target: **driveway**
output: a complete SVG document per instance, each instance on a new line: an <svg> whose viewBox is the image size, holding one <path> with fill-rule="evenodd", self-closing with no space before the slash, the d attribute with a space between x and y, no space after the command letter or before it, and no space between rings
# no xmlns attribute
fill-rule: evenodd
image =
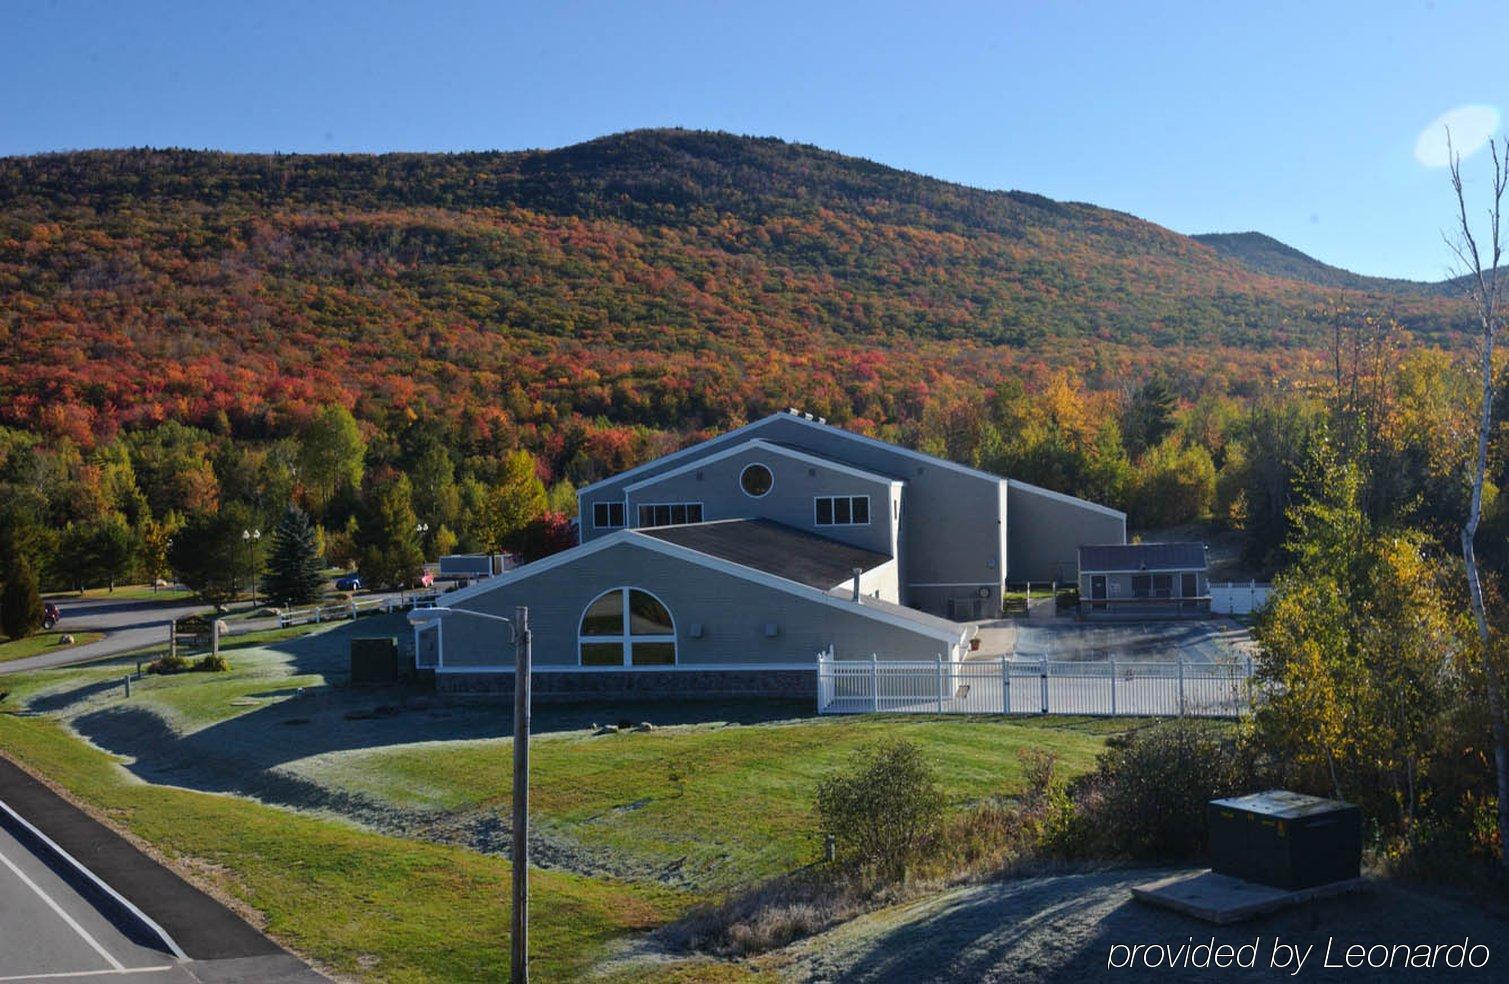
<svg viewBox="0 0 1509 984"><path fill-rule="evenodd" d="M1069 618L1033 618L1018 620L991 620L977 623L981 646L975 658L994 658L1014 655L1020 659L1047 659L1055 661L1084 661L1109 659L1159 661L1223 662L1251 655L1254 646L1247 628L1225 617L1183 621L1107 622L1082 622Z"/></svg>

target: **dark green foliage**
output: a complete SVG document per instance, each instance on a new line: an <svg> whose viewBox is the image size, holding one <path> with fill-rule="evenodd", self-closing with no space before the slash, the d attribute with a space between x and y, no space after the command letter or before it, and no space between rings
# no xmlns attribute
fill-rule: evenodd
<svg viewBox="0 0 1509 984"><path fill-rule="evenodd" d="M1101 857L1124 857L1146 860L1177 860L1200 857L1206 849L1205 806L1210 799L1253 791L1256 771L1249 749L1235 738L1229 724L1177 719L1149 726L1112 740L1100 758L1096 772L1074 783L1075 816L1062 836L1072 852Z"/></svg>
<svg viewBox="0 0 1509 984"><path fill-rule="evenodd" d="M1136 456L1160 443L1175 427L1176 396L1161 377L1153 377L1134 392L1123 415L1122 424L1123 445L1129 454Z"/></svg>
<svg viewBox="0 0 1509 984"><path fill-rule="evenodd" d="M288 605L308 604L319 599L323 588L322 559L318 554L315 529L307 514L295 505L290 505L272 532L270 548L262 581L262 591L270 602Z"/></svg>
<svg viewBox="0 0 1509 984"><path fill-rule="evenodd" d="M191 664L184 656L173 654L165 654L147 665L144 671L149 674L170 675L189 671Z"/></svg>
<svg viewBox="0 0 1509 984"><path fill-rule="evenodd" d="M19 639L29 635L41 625L42 607L36 575L26 557L20 556L8 565L7 579L0 593L0 628L10 639Z"/></svg>
<svg viewBox="0 0 1509 984"><path fill-rule="evenodd" d="M191 672L227 672L230 668L230 663L223 654L210 653L202 656L196 660L188 667Z"/></svg>
<svg viewBox="0 0 1509 984"><path fill-rule="evenodd" d="M219 607L231 601L251 583L252 557L242 538L243 531L253 525L251 511L239 504L231 504L213 513L193 515L174 536L168 557L176 576L202 600Z"/></svg>
<svg viewBox="0 0 1509 984"><path fill-rule="evenodd" d="M882 742L856 753L846 770L826 777L818 784L816 805L823 833L836 837L839 858L885 878L900 878L922 855L942 816L944 804L933 767L924 760L917 746L904 740Z"/></svg>
<svg viewBox="0 0 1509 984"><path fill-rule="evenodd" d="M406 475L399 475L370 486L363 504L358 537L360 571L367 588L409 588L422 572L424 557L417 529L418 521L412 506L411 483Z"/></svg>

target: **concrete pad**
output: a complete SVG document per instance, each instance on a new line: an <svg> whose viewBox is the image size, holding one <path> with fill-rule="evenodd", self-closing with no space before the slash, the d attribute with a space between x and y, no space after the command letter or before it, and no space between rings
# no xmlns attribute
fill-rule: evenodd
<svg viewBox="0 0 1509 984"><path fill-rule="evenodd" d="M1357 878L1301 890L1288 890L1242 880L1205 869L1194 873L1183 873L1132 887L1131 895L1140 902L1169 909L1218 925L1225 925L1246 920L1311 900L1357 891L1366 885L1365 879Z"/></svg>

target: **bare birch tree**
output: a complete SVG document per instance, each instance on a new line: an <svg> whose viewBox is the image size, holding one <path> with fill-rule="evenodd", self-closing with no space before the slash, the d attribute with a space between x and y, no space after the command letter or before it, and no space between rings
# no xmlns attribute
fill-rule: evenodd
<svg viewBox="0 0 1509 984"><path fill-rule="evenodd" d="M1493 357L1501 316L1502 285L1498 275L1504 246L1500 232L1501 205L1509 182L1509 142L1501 149L1496 140L1489 143L1493 164L1493 189L1487 216L1487 240L1480 244L1470 220L1462 181L1460 156L1455 153L1448 130L1451 182L1457 199L1459 228L1455 237L1447 236L1447 243L1457 257L1479 321L1482 393L1468 517L1462 531L1462 546L1473 616L1477 628L1493 738L1497 791L1497 820L1502 864L1509 868L1509 737L1506 733L1502 684L1475 551L1475 539L1480 521L1489 442L1493 421L1494 378Z"/></svg>

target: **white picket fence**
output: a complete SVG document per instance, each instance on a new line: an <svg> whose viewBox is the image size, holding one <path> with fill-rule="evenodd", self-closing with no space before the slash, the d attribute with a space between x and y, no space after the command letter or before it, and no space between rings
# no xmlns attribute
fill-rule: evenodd
<svg viewBox="0 0 1509 984"><path fill-rule="evenodd" d="M280 628L294 625L353 619L362 614L388 613L431 604L438 598L438 593L432 593L410 594L377 598L354 599L348 602L281 611L278 616L278 624Z"/></svg>
<svg viewBox="0 0 1509 984"><path fill-rule="evenodd" d="M1211 614L1243 615L1252 613L1265 606L1271 594L1272 588L1271 584L1261 584L1253 581L1245 584L1232 582L1221 584L1211 582L1208 587L1210 599Z"/></svg>
<svg viewBox="0 0 1509 984"><path fill-rule="evenodd" d="M1125 661L1066 661L1009 659L952 661L836 660L827 651L818 656L818 712L824 714L871 713L1012 714L1238 717L1251 711L1252 661L1218 663Z"/></svg>

